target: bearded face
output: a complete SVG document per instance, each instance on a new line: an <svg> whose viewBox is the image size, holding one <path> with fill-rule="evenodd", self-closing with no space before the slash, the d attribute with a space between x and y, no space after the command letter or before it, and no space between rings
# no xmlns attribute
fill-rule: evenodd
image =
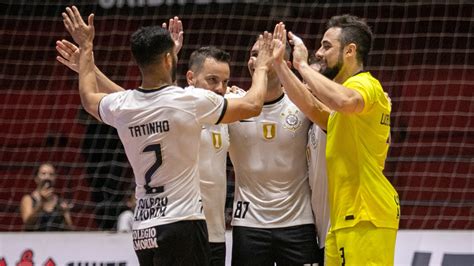
<svg viewBox="0 0 474 266"><path fill-rule="evenodd" d="M320 72L323 75L329 79L333 80L341 70L343 64L342 51L339 54L337 62L333 65L331 66L326 62L324 63L325 67L321 67Z"/></svg>

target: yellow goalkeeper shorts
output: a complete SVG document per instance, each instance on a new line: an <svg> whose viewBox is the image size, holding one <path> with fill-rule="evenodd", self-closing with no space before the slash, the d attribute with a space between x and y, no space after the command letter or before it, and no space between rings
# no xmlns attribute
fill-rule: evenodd
<svg viewBox="0 0 474 266"><path fill-rule="evenodd" d="M390 228L378 228L368 221L361 221L353 227L339 229L334 231L332 230L328 233L325 244L325 264L329 266L338 265L350 266L351 265L384 265L382 266L394 265L394 255L397 230Z"/></svg>

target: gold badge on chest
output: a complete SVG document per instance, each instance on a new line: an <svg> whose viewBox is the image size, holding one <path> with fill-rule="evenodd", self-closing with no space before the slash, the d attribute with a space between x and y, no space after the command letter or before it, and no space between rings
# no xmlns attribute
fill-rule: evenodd
<svg viewBox="0 0 474 266"><path fill-rule="evenodd" d="M270 140L275 138L276 136L276 125L275 123L271 123L265 122L266 123L262 123L263 134L263 138L267 140Z"/></svg>
<svg viewBox="0 0 474 266"><path fill-rule="evenodd" d="M212 140L214 148L218 150L222 148L222 136L220 132L212 132Z"/></svg>

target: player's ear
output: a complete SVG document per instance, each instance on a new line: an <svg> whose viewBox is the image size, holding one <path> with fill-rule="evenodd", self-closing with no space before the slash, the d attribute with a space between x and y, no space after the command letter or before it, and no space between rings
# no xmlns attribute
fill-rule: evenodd
<svg viewBox="0 0 474 266"><path fill-rule="evenodd" d="M164 57L165 64L167 68L171 69L173 65L173 57L172 59L173 55L171 53L167 52Z"/></svg>
<svg viewBox="0 0 474 266"><path fill-rule="evenodd" d="M355 43L351 43L347 45L345 50L345 54L348 56L354 56L355 58L356 54L356 49L357 47Z"/></svg>
<svg viewBox="0 0 474 266"><path fill-rule="evenodd" d="M194 75L193 71L189 70L188 70L186 74L186 78L188 85L194 86Z"/></svg>

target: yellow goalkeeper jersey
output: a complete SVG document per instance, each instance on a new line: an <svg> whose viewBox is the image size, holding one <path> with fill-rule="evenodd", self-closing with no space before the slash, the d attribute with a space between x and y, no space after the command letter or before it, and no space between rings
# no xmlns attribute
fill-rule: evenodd
<svg viewBox="0 0 474 266"><path fill-rule="evenodd" d="M364 100L364 110L360 113L347 114L336 112L332 113L328 122L326 155L327 159L329 199L331 212L331 230L355 226L359 221L371 221L376 227L398 228L400 212L398 194L391 184L386 178L383 173L384 166L390 142L390 121L391 103L384 93L380 83L368 72L362 72L346 80L343 85L360 93Z"/></svg>

